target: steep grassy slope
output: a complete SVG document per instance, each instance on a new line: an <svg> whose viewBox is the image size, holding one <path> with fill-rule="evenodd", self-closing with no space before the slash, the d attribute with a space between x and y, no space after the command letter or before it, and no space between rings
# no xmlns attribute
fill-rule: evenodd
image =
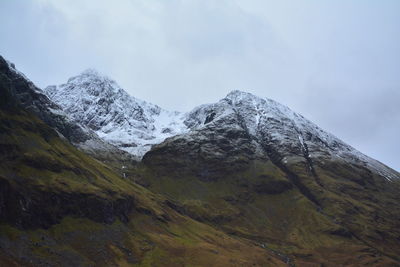
<svg viewBox="0 0 400 267"><path fill-rule="evenodd" d="M389 182L380 176L358 166L353 166L345 162L324 162L314 158L314 171L310 170L304 160L294 160L284 165L268 158L251 160L241 151L218 158L191 149L191 143L177 143L166 141L145 155L144 164L138 168L138 175L136 179L147 181L150 190L164 194L182 213L220 229L233 236L246 237L270 249L289 255L297 265L325 266L354 265L396 266L400 264L399 227L400 212L398 207L400 190L398 181ZM213 174L204 180L205 165ZM215 140L204 140L202 147L206 147Z"/></svg>

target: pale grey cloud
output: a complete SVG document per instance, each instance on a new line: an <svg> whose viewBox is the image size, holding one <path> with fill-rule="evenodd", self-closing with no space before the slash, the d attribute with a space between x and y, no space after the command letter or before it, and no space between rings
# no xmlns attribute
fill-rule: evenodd
<svg viewBox="0 0 400 267"><path fill-rule="evenodd" d="M117 1L71 0L1 0L0 5L0 53L13 62L35 82L41 86L62 83L85 68L93 67L115 79L134 96L153 102L169 109L187 110L196 105L221 99L229 90L239 89L275 99L286 104L365 153L399 170L400 166L399 151L400 119L400 48L400 2L393 0L374 1L366 0L327 1L311 0L296 1L282 0L223 0L219 1L203 0L121 0Z"/></svg>

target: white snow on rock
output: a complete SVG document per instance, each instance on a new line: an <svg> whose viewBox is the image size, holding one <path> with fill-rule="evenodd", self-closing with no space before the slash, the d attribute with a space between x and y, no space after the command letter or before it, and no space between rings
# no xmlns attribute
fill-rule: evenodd
<svg viewBox="0 0 400 267"><path fill-rule="evenodd" d="M92 69L88 69L77 76L70 78L67 83L57 86L49 86L44 90L49 97L56 103L62 107L73 119L95 131L99 137L134 155L141 157L152 147L150 146L161 142L166 138L184 132L188 129L183 123L183 114L176 112L167 111L157 106L135 98L126 93L116 82Z"/></svg>
<svg viewBox="0 0 400 267"><path fill-rule="evenodd" d="M284 163L288 162L289 157L302 156L306 148L309 158L324 157L341 159L359 164L384 176L389 180L397 177L396 172L377 161L366 156L334 136L324 131L301 115L271 99L258 97L249 93L236 90L231 92L227 96L216 103L201 105L186 113L174 112L165 110L156 105L143 101L131 96L126 92L114 81L109 78L89 69L77 76L70 78L67 83L57 86L49 86L44 90L48 96L75 120L95 131L100 138L140 158L156 144L163 142L166 138L185 135L190 138L191 133L198 131L212 123L222 128L234 118L239 127L243 128L261 144L270 144L284 155Z"/></svg>
<svg viewBox="0 0 400 267"><path fill-rule="evenodd" d="M363 154L331 134L326 132L310 121L287 107L273 100L266 98L262 98L246 92L236 90L229 93L225 98L214 104L204 105L194 109L190 114L186 122L190 122L193 128L203 127L200 122L210 115L214 113L214 121L216 123L232 112L236 113L243 127L261 143L270 143L285 156L282 163L287 163L287 157L293 156L295 148L299 148L297 156L301 155L307 146L308 157L322 157L341 160L361 165L383 176L388 180L398 178L398 174L393 170L378 161L371 158ZM192 117L202 118L196 120Z"/></svg>

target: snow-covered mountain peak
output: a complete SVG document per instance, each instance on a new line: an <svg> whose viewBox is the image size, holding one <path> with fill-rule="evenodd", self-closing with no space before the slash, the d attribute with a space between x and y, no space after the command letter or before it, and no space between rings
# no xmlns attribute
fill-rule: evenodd
<svg viewBox="0 0 400 267"><path fill-rule="evenodd" d="M388 179L392 179L395 175L380 163L366 156L333 135L323 130L316 125L299 114L293 111L288 107L268 98L262 98L247 92L236 90L231 92L217 103L202 105L194 109L186 115L185 123L192 131L187 134L197 136L204 129L224 129L228 130L236 127L241 127L255 140L261 145L280 152L282 156L281 160L286 162L289 158L305 156L308 159L312 157L324 157L339 160L344 159L350 162L354 162L364 165L367 169L371 169L379 173ZM198 137L191 137L195 139Z"/></svg>
<svg viewBox="0 0 400 267"><path fill-rule="evenodd" d="M106 77L106 76L100 73L100 72L93 68L87 68L87 69L82 71L80 75L83 76L87 76L102 77Z"/></svg>
<svg viewBox="0 0 400 267"><path fill-rule="evenodd" d="M236 100L248 98L253 98L258 97L248 92L239 90L232 90L227 94L225 98L232 100Z"/></svg>
<svg viewBox="0 0 400 267"><path fill-rule="evenodd" d="M373 169L381 171L380 164L367 157L331 134L324 131L304 117L285 106L273 100L256 96L250 93L237 90L231 91L227 96L216 103L201 105L186 113L172 112L131 96L114 81L94 70L89 69L77 76L73 77L66 83L59 86L50 86L45 89L46 94L68 114L77 121L95 131L100 138L140 158L155 144L159 144L169 137L177 136L196 137L203 130L218 129L215 134L225 130L242 129L261 145L268 145L281 152L285 159L307 153L307 157L318 156L337 158L355 159ZM392 176L385 173L386 178Z"/></svg>
<svg viewBox="0 0 400 267"><path fill-rule="evenodd" d="M67 83L56 86L48 86L44 91L53 101L62 107L67 114L80 123L87 126L93 130L102 138L128 152L141 157L145 152L149 150L152 144L161 142L168 137L182 132L186 128L183 123L182 114L175 112L171 112L164 110L158 106L144 101L131 96L113 80L92 69L88 69L80 74L69 79Z"/></svg>
<svg viewBox="0 0 400 267"><path fill-rule="evenodd" d="M301 116L294 112L287 107L271 99L263 97L260 97L248 92L238 90L234 90L227 94L227 95L223 100L227 100L229 104L235 107L241 107L261 109L266 109L272 111L270 112L283 113L286 115L291 117L295 116Z"/></svg>
<svg viewBox="0 0 400 267"><path fill-rule="evenodd" d="M93 68L87 68L77 75L72 77L68 79L68 82L73 82L71 81L76 80L78 81L83 79L100 80L111 80L110 78L105 75L101 74L100 72Z"/></svg>
<svg viewBox="0 0 400 267"><path fill-rule="evenodd" d="M105 96L111 96L115 95L128 96L126 92L112 79L100 73L94 69L86 69L78 75L70 78L67 80L68 89L73 90L81 90L85 91L85 93L96 96L102 95Z"/></svg>
<svg viewBox="0 0 400 267"><path fill-rule="evenodd" d="M243 123L247 126L249 131L254 134L262 117L267 117L274 118L278 120L291 120L291 123L301 124L301 120L306 120L300 115L292 111L287 107L271 99L259 97L251 93L238 90L234 90L227 94L226 97L216 103L203 105L197 107L190 112L187 118L192 120L186 123L192 128L197 128L212 121L216 121L221 118L235 114L240 116ZM303 122L309 124L312 122L306 121Z"/></svg>

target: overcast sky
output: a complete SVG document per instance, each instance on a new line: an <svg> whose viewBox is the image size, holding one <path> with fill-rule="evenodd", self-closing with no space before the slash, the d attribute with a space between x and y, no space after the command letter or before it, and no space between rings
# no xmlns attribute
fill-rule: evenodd
<svg viewBox="0 0 400 267"><path fill-rule="evenodd" d="M398 170L400 166L400 0L333 0L329 1L313 0L274 1L260 0L154 0L120 0L116 1L84 0L0 0L0 54L12 62L40 87L63 82L87 68L94 68L114 79L132 95L172 110L187 111L199 104L214 102L222 98L231 90L238 89L274 99L290 107L363 152Z"/></svg>

